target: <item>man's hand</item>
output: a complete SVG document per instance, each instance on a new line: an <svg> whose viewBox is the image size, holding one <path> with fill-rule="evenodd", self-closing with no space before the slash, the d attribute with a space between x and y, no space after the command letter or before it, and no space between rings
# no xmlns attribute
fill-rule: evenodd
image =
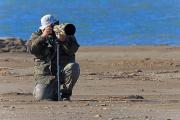
<svg viewBox="0 0 180 120"><path fill-rule="evenodd" d="M65 38L66 36L64 31L62 25L55 25L53 29L54 33L55 31L56 36L60 42L64 42L65 40Z"/></svg>
<svg viewBox="0 0 180 120"><path fill-rule="evenodd" d="M52 29L51 25L42 30L42 35L40 36L44 37L48 37L48 35L52 34Z"/></svg>
<svg viewBox="0 0 180 120"><path fill-rule="evenodd" d="M56 34L56 38L57 37L59 41L64 42L65 41L65 37L67 37L63 34L59 33L60 34Z"/></svg>

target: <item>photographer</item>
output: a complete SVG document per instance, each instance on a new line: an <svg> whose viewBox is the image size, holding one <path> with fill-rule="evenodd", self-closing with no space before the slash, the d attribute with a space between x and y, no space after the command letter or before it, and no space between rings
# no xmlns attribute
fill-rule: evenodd
<svg viewBox="0 0 180 120"><path fill-rule="evenodd" d="M37 100L47 99L48 100L57 100L57 92L58 94L57 88L58 86L56 73L57 75L57 51L56 42L58 41L60 44L59 50L59 54L60 58L59 61L61 68L61 73L59 74L61 77L61 85L64 87L60 90L62 91L62 96L61 96L63 100L70 100L70 96L72 95L72 90L79 76L80 72L79 64L75 62L75 54L79 47L79 45L76 40L74 35L70 35L62 34L63 30L59 32L53 30L55 26L53 26L59 22L57 21L56 21L52 15L46 15L41 18L41 26L40 26L38 31L33 33L32 34L28 44L30 52L35 56L34 60L35 64L34 69L34 75L36 83L35 86L33 94Z"/></svg>

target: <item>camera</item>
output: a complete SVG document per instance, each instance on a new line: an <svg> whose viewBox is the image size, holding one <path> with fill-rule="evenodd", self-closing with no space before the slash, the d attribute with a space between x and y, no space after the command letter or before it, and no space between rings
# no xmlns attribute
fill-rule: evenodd
<svg viewBox="0 0 180 120"><path fill-rule="evenodd" d="M72 24L68 23L62 23L64 24L55 25L57 24L54 25L53 30L57 36L58 35L60 34L63 35L74 35L76 31L76 27Z"/></svg>

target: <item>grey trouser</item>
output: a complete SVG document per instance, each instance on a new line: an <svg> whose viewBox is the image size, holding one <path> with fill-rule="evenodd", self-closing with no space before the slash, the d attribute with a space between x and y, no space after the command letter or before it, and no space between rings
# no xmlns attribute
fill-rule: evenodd
<svg viewBox="0 0 180 120"><path fill-rule="evenodd" d="M73 88L79 77L80 72L80 68L78 63L70 63L68 64L67 64L64 68L62 72L61 81L62 79L61 83L63 87L61 89L62 93L62 97L69 97L73 94L72 93ZM35 85L35 86L33 94L37 100L48 99L57 99L57 89L58 89L57 87L58 83L57 85L57 80L53 80L48 84L40 84L40 83Z"/></svg>

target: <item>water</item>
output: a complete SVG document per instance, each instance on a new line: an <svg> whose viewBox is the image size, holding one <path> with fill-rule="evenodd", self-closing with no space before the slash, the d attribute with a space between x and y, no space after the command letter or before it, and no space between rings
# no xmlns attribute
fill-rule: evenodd
<svg viewBox="0 0 180 120"><path fill-rule="evenodd" d="M0 0L0 37L8 36L19 37L25 40L28 40L32 32L37 30L40 25L40 18L45 14L49 13L53 15L61 21L59 22L67 22L75 24L77 28L76 36L78 41L81 45L123 45L160 45L164 44L173 45L180 45L180 0Z"/></svg>

